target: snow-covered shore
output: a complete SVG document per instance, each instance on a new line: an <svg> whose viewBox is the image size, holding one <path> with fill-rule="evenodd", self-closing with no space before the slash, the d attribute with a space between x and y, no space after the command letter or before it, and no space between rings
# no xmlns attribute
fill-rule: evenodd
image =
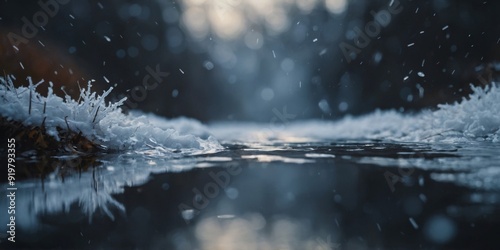
<svg viewBox="0 0 500 250"><path fill-rule="evenodd" d="M194 134L203 134L203 126L198 122L186 119L169 120L152 115L137 112L126 115L122 113L119 107L126 100L123 99L115 103L106 104L105 99L113 89L111 88L100 95L92 92L90 82L87 89L82 89L79 99L74 101L67 95L64 99L53 94L52 84L49 83L47 96L41 96L35 89L48 86L42 82L32 85L31 79L27 79L30 83L28 87L15 87L13 83L13 77L9 76L5 78L0 78L0 115L9 120L20 122L26 126L44 126L47 135L59 140L61 131L68 130L81 134L91 141L111 150L138 150L152 148L165 153L173 152L188 153L203 153L216 151L222 148L215 138L206 135L204 139ZM188 128L180 131L175 129L180 127Z"/></svg>

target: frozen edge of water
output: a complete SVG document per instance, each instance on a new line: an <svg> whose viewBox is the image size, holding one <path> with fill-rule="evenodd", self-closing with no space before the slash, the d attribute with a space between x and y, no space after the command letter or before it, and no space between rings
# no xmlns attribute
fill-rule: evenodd
<svg viewBox="0 0 500 250"><path fill-rule="evenodd" d="M210 152L221 150L221 146L216 139L206 133L206 129L198 122L190 119L182 118L169 120L152 115L138 112L133 112L128 115L122 113L119 106L123 104L125 99L112 104L105 104L105 98L111 93L112 88L99 95L91 91L91 83L86 89L82 89L78 100L74 100L67 95L64 99L53 94L52 83L49 83L47 96L43 96L35 90L43 81L33 85L29 77L29 87L15 87L12 75L5 78L0 76L0 114L5 118L20 122L27 126L44 126L46 134L60 141L58 129L74 131L106 148L113 150L121 150L154 149L166 156L176 153L192 154ZM196 135L204 135L203 139Z"/></svg>

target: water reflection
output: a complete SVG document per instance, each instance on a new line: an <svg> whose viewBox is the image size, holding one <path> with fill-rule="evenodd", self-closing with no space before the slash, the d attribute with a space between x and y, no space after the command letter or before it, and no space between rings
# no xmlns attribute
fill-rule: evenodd
<svg viewBox="0 0 500 250"><path fill-rule="evenodd" d="M176 249L319 249L387 247L388 241L397 246L440 244L460 245L461 240L457 235L478 233L477 229L499 221L484 221L500 209L499 187L492 172L497 172L496 157L491 154L498 147L491 144L477 145L473 147L423 144L394 144L377 141L339 141L334 143L273 143L254 148L251 144L227 144L226 150L214 154L175 158L165 158L137 152L121 155L105 155L85 169L71 168L67 160L41 179L29 177L18 183L17 205L19 240L28 247L32 243L44 247L54 247L55 242L46 241L44 237L66 234L82 235L81 240L68 238L57 242L58 246L74 246L80 244L97 247L133 246ZM395 184L395 191L391 190L384 174L388 171L398 174L400 169L414 169ZM474 190L459 187L466 183L473 183ZM239 171L231 171L231 167L237 167Z"/></svg>
<svg viewBox="0 0 500 250"><path fill-rule="evenodd" d="M36 231L44 224L40 219L41 215L64 213L68 213L76 203L80 211L91 221L95 212L101 212L113 220L115 212L125 213L125 206L112 196L124 192L124 188L141 185L148 181L152 173L167 172L176 172L192 168L195 162L191 158L171 159L151 158L144 154L130 153L122 155L108 155L100 156L99 161L93 160L83 157L70 157L42 158L46 161L32 161L24 162L24 169L40 167L45 171L37 170L44 175L39 178L30 178L17 182L16 201L18 218L16 222L18 226L28 231ZM1 192L2 196L5 195L7 184L3 182ZM0 206L7 206L7 200L2 199ZM1 217L1 223L7 223L7 217ZM51 171L46 172L49 167Z"/></svg>
<svg viewBox="0 0 500 250"><path fill-rule="evenodd" d="M200 245L200 249L206 250L253 249L269 250L274 249L303 249L307 250L326 249L340 249L341 245L332 241L334 239L338 239L338 236L332 236L332 233L324 236L311 234L315 230L309 221L298 221L284 217L278 217L268 221L260 213L253 213L243 216L229 219L211 218L204 219L197 224L195 228L195 234Z"/></svg>

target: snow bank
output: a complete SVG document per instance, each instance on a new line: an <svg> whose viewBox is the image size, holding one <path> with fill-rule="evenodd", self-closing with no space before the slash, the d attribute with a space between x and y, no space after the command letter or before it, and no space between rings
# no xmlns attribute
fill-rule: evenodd
<svg viewBox="0 0 500 250"><path fill-rule="evenodd" d="M376 111L367 115L356 117L348 116L338 121L321 121L317 120L292 122L285 124L270 123L266 124L249 124L220 123L211 125L211 131L219 140L255 142L264 140L292 142L318 140L345 139L381 139L402 142L444 142L453 143L458 142L483 141L500 142L500 89L497 85L493 84L484 88L478 87L472 87L474 92L468 98L464 98L461 102L448 105L439 105L436 111L426 110L414 115L402 114L394 110L388 111Z"/></svg>
<svg viewBox="0 0 500 250"><path fill-rule="evenodd" d="M468 99L464 98L462 102L449 105L439 105L439 110L431 114L430 117L432 124L438 124L437 129L444 131L452 131L465 138L474 139L482 139L495 142L500 142L500 86L493 84L485 88L477 87L472 87L474 92Z"/></svg>
<svg viewBox="0 0 500 250"><path fill-rule="evenodd" d="M219 143L212 137L208 135L202 125L191 120L185 119L170 121L156 116L137 113L126 115L122 113L119 107L125 99L113 104L105 102L105 97L111 92L112 88L106 91L100 96L91 91L91 85L86 89L82 89L79 99L74 101L67 95L64 99L53 94L51 82L46 97L37 93L36 89L42 82L35 85L28 79L30 83L29 87L13 87L13 77L0 78L0 115L6 118L21 122L27 126L39 126L43 123L48 134L59 140L59 134L58 129L69 130L80 133L91 141L113 150L129 150L154 149L158 152L167 154L172 152L189 153L203 153L215 151L222 149ZM203 139L194 134L204 134Z"/></svg>
<svg viewBox="0 0 500 250"><path fill-rule="evenodd" d="M287 142L300 141L343 139L380 139L404 142L454 142L483 141L500 142L500 88L495 84L482 88L473 86L473 94L458 103L447 105L439 105L437 111L424 111L414 115L402 114L396 111L376 111L367 115L356 117L346 117L338 121L299 121L283 124L220 123L210 126L210 131L199 122L188 118L181 118L170 120L151 114L146 114L136 111L126 115L122 113L119 107L124 100L111 104L106 104L104 99L112 89L105 92L100 96L91 92L90 87L82 90L79 100L73 100L67 96L63 99L53 94L51 85L47 97L42 96L35 91L39 84L15 88L12 82L12 77L0 78L0 114L6 118L22 122L25 126L45 124L47 133L58 139L59 135L58 129L68 129L77 133L81 132L87 138L112 150L153 149L161 153L179 152L184 153L205 153L221 150L221 146L212 135L226 141L260 142L271 141L283 141Z"/></svg>

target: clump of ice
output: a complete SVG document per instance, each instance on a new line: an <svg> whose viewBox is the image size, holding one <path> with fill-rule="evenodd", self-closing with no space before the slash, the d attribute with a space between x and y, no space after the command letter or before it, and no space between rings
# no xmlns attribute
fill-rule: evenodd
<svg viewBox="0 0 500 250"><path fill-rule="evenodd" d="M464 97L460 102L449 104L438 105L438 110L434 111L424 111L415 115L404 115L398 114L393 111L379 112L375 113L375 117L369 115L365 117L365 124L370 127L378 127L374 122L374 118L380 121L385 120L382 124L387 126L386 135L380 134L376 135L377 139L384 139L384 137L397 141L420 142L454 142L483 141L500 142L500 89L497 85L493 84L483 88L471 86L473 93L467 98Z"/></svg>
<svg viewBox="0 0 500 250"><path fill-rule="evenodd" d="M221 146L214 138L205 133L201 124L184 119L176 121L171 121L151 115L135 113L128 115L123 114L119 106L125 102L125 98L115 103L105 103L105 97L111 92L112 88L99 95L91 91L90 82L87 89L82 89L79 99L75 101L67 95L64 99L55 95L52 89L52 83L48 88L48 96L43 96L36 92L36 88L43 82L33 85L29 78L29 87L15 87L13 83L13 77L0 78L0 115L8 119L18 121L27 126L39 126L43 124L48 134L59 140L58 128L80 133L88 139L112 150L122 150L153 149L163 153L175 152L186 153L203 153L220 150ZM203 139L194 134L204 134ZM191 129L175 130L184 127Z"/></svg>
<svg viewBox="0 0 500 250"><path fill-rule="evenodd" d="M464 98L460 103L455 103L451 105L439 105L439 110L432 113L431 118L434 124L439 125L438 128L444 131L454 131L466 138L475 139L482 139L495 142L500 142L500 87L494 84L484 87L472 87L474 92L468 99Z"/></svg>
<svg viewBox="0 0 500 250"><path fill-rule="evenodd" d="M438 109L434 111L425 110L420 113L411 115L406 114L402 114L396 111L379 111L360 117L348 117L337 122L333 122L328 134L333 136L354 139L360 138L365 139L388 139L396 141L413 142L461 142L475 140L500 142L500 88L493 84L484 88L480 87L472 87L473 93L468 98L464 98L458 103L438 105ZM312 129L318 133L323 130Z"/></svg>
<svg viewBox="0 0 500 250"><path fill-rule="evenodd" d="M452 104L440 105L436 111L425 110L416 114L403 114L394 110L384 111L378 110L369 114L356 117L348 116L338 121L321 121L317 120L303 121L292 121L281 124L274 122L267 124L228 124L220 123L211 126L211 131L218 139L230 141L235 140L243 141L268 140L286 141L290 142L295 141L327 140L336 139L374 139L391 140L399 142L435 142L454 143L458 142L483 141L500 142L500 87L494 84L484 88L478 87L472 87L474 93L460 102Z"/></svg>

